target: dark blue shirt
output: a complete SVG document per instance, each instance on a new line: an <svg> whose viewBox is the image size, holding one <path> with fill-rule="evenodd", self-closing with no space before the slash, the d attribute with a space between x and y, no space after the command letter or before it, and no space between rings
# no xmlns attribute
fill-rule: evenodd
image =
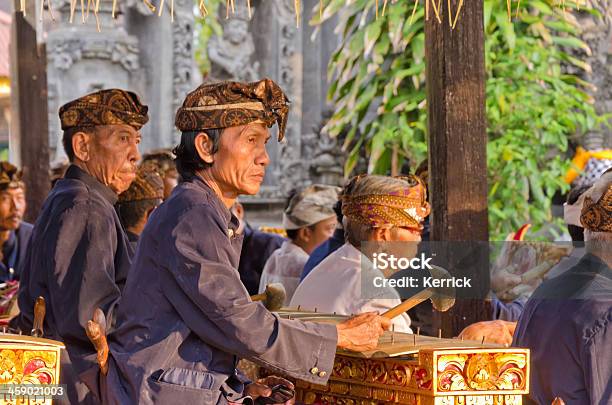
<svg viewBox="0 0 612 405"><path fill-rule="evenodd" d="M328 256L342 246L345 242L344 229L336 229L331 237L315 249L310 256L304 267L300 280L301 281L320 263Z"/></svg>
<svg viewBox="0 0 612 405"><path fill-rule="evenodd" d="M101 308L107 315L118 298L126 280L133 252L114 208L117 196L112 190L73 164L68 169L64 178L58 181L47 197L33 229L22 270L18 302L21 313L11 322L12 326L28 332L32 329L34 301L39 296L44 296L46 303L46 315L44 325L45 337L63 341L77 374L97 366L94 349L85 332L85 326L96 308Z"/></svg>
<svg viewBox="0 0 612 405"><path fill-rule="evenodd" d="M335 325L311 323L282 319L266 310L261 302L252 302L237 272L243 236L237 233L238 220L201 178L194 177L179 184L165 202L152 213L140 238L130 275L117 310L117 328L110 337L109 372L102 385L103 403L134 404L226 404L228 400L234 401L242 393L243 385L236 372L237 358L245 358L276 372L319 385L325 384L331 373L336 350L337 331ZM310 371L315 367L327 374L317 374Z"/></svg>
<svg viewBox="0 0 612 405"><path fill-rule="evenodd" d="M609 327L612 323L612 274L610 268L594 255L586 254L576 265L561 275L546 281L536 290L525 306L515 331L513 346L530 348L531 352L531 367L530 398L538 404L550 404L555 397L560 397L568 405L583 405L588 404L607 405L611 403L612 385L612 331Z"/></svg>
<svg viewBox="0 0 612 405"><path fill-rule="evenodd" d="M0 263L0 282L4 282L12 280L20 280L21 268L25 258L25 253L27 249L32 231L33 225L22 221L18 229L10 232L9 238L2 247L3 259Z"/></svg>

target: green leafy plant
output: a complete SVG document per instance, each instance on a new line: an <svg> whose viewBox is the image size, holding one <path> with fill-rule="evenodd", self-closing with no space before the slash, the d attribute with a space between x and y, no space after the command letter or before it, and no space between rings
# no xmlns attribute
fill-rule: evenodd
<svg viewBox="0 0 612 405"><path fill-rule="evenodd" d="M519 16L509 21L505 1L484 0L486 69L487 73L486 100L488 127L487 158L488 162L490 235L492 240L501 239L528 221L535 232L551 221L551 200L554 193L568 189L562 178L569 165L566 153L569 137L586 132L605 120L594 111L591 98L585 90L590 86L575 75L567 73L563 67L569 65L586 70L591 67L567 51L574 48L590 53L589 47L578 37L579 27L573 15L553 5L553 0L532 0L524 2ZM383 173L397 171L405 159L414 167L427 156L424 10L408 1L389 3L384 14L375 19L371 0L327 0L321 18L317 14L312 23L317 24L336 15L339 20L338 29L343 41L329 63L329 76L332 80L328 96L335 106L335 112L325 129L333 136L347 132L344 147L349 153L344 172L348 177L354 169L360 148L365 147L369 155L368 173Z"/></svg>

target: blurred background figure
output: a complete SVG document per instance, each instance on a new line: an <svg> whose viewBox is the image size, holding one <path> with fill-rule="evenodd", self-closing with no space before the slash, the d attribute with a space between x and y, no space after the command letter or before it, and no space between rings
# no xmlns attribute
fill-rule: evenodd
<svg viewBox="0 0 612 405"><path fill-rule="evenodd" d="M128 189L119 195L117 206L119 218L126 231L129 241L135 252L139 236L142 232L150 215L156 207L162 203L164 195L164 182L157 172L148 167L142 167L138 172L136 177Z"/></svg>
<svg viewBox="0 0 612 405"><path fill-rule="evenodd" d="M15 166L8 162L4 161L0 163L0 240L2 244L0 267L0 282L5 282L15 280L19 280L21 271L20 265L23 261L32 230L32 225L22 220L26 209L26 203L25 186L21 179L21 174Z"/></svg>
<svg viewBox="0 0 612 405"><path fill-rule="evenodd" d="M242 233L244 236L239 265L240 278L250 295L258 294L259 289L259 283L266 262L273 252L281 246L286 239L281 236L273 233L263 232L253 229L246 220L245 215L244 208L240 202L236 201L232 207L231 211L240 220L240 225L238 229L238 233Z"/></svg>
<svg viewBox="0 0 612 405"><path fill-rule="evenodd" d="M342 203L340 199L334 206L334 211L336 214L337 223L333 235L313 251L305 265L300 280L300 282L320 263L328 256L345 244L345 233L343 225Z"/></svg>
<svg viewBox="0 0 612 405"><path fill-rule="evenodd" d="M153 150L143 155L141 166L147 168L153 168L163 180L164 190L163 200L167 199L170 195L172 191L178 184L178 172L174 161L175 157L171 150L166 148L167 149L159 149Z"/></svg>
<svg viewBox="0 0 612 405"><path fill-rule="evenodd" d="M281 283L285 287L286 293L285 305L289 304L294 291L299 283L304 266L313 250L322 243L331 237L336 227L336 215L333 208L338 199L339 187L323 185L311 185L299 191L294 190L290 193L283 215L283 226L290 241L285 241L279 249L274 251L266 263L259 284L259 293L263 293L267 284L274 283Z"/></svg>
<svg viewBox="0 0 612 405"><path fill-rule="evenodd" d="M55 184L59 179L63 178L65 173L68 168L70 163L67 159L66 159L57 163L52 166L49 172L51 184L51 188L53 188Z"/></svg>
<svg viewBox="0 0 612 405"><path fill-rule="evenodd" d="M608 332L612 317L612 206L612 170L608 170L585 194L579 221L585 230L586 252L577 264L558 276L545 281L534 293L527 303L515 330L513 345L530 349L532 366L529 397L535 404L549 403L558 396L568 403L577 404L610 404L612 373L612 333Z"/></svg>

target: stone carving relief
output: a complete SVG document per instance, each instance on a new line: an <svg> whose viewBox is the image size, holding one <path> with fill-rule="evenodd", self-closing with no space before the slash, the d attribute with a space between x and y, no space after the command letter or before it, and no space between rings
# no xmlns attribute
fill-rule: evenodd
<svg viewBox="0 0 612 405"><path fill-rule="evenodd" d="M222 19L223 33L222 37L216 36L212 37L208 45L208 55L212 63L212 69L211 76L218 80L233 80L249 82L255 81L260 79L259 69L260 65L258 61L253 61L255 50L254 40L249 31L250 20L247 7L237 7L236 12L228 19ZM255 12L254 7L250 11Z"/></svg>
<svg viewBox="0 0 612 405"><path fill-rule="evenodd" d="M292 188L306 185L309 181L307 168L303 159L306 155L301 154L301 107L302 103L301 92L301 58L296 57L296 53L301 52L301 38L298 34L298 29L295 22L293 5L289 2L274 2L274 8L279 27L280 35L278 39L278 48L280 52L278 59L278 78L279 84L286 92L292 103L292 110L286 131L286 143L281 144L280 159L280 171L282 175L282 180L279 192L281 196L286 196ZM300 76L296 77L297 72Z"/></svg>
<svg viewBox="0 0 612 405"><path fill-rule="evenodd" d="M84 59L94 59L109 60L113 63L119 64L126 70L130 72L136 71L140 68L138 42L135 38L127 36L119 40L113 39L64 39L50 44L51 46L48 52L49 59L57 69L64 71L68 70L72 65Z"/></svg>
<svg viewBox="0 0 612 405"><path fill-rule="evenodd" d="M596 17L587 13L580 13L576 15L580 26L582 30L581 39L587 43L591 50L591 54L586 56L582 50L571 50L579 59L584 60L592 67L592 74L568 68L592 84L594 88L590 91L595 101L595 107L599 114L612 113L612 0L602 0L590 3L602 14ZM588 149L612 148L612 131L603 125L600 129L587 134L581 143Z"/></svg>
<svg viewBox="0 0 612 405"><path fill-rule="evenodd" d="M193 89L194 85L192 76L194 68L193 35L194 17L191 9L192 3L187 0L176 0L175 5L175 15L174 22L172 26L173 58L173 111L176 111L181 105L187 93ZM179 133L173 126L174 138L174 143L177 143L179 139Z"/></svg>
<svg viewBox="0 0 612 405"><path fill-rule="evenodd" d="M341 145L343 140L343 136L335 137L330 137L327 133L322 131L324 124L331 116L331 111L324 112L323 122L318 126L313 128L313 132L302 136L302 155L309 157L305 162L308 166L308 174L313 183L325 184L342 186L344 182L344 175L343 170L346 154L342 149Z"/></svg>

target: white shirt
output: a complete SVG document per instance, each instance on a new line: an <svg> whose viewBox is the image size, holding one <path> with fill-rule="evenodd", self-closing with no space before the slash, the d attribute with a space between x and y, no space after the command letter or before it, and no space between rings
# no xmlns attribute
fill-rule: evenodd
<svg viewBox="0 0 612 405"><path fill-rule="evenodd" d="M342 315L348 315L374 311L381 313L401 303L397 291L391 288L381 289L381 295L394 298L363 298L361 288L362 262L371 267L371 262L362 256L361 252L350 244L346 243L341 247L331 254L311 271L296 289L289 306L294 308L300 305L303 310L313 310L317 307L317 312L324 313L336 313ZM411 333L409 316L405 313L393 320L395 331Z"/></svg>
<svg viewBox="0 0 612 405"><path fill-rule="evenodd" d="M305 263L309 260L309 255L300 247L290 241L285 241L279 249L275 250L266 262L260 280L259 293L263 293L267 285L273 283L280 283L284 286L286 293L286 297L284 305L288 305L299 282Z"/></svg>

